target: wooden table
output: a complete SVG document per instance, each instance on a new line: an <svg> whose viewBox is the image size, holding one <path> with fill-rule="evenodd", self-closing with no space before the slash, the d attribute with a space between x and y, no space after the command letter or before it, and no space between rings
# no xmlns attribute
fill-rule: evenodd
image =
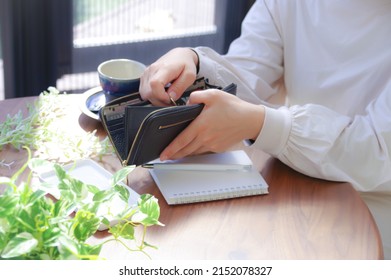
<svg viewBox="0 0 391 280"><path fill-rule="evenodd" d="M304 176L265 154L248 147L244 147L269 185L269 194L265 195L202 203L172 206L167 204L146 169L138 168L129 175L129 185L139 193L150 193L158 197L161 210L161 221L165 227L154 226L148 229L146 240L150 243L157 246L158 250L150 249L146 250L153 259L308 259L382 259L383 255L381 239L376 225L366 205L350 184L325 181ZM77 128L82 132L98 129L99 134L104 134L100 123L82 114L77 105L80 95L71 95L64 97L64 105L70 108L65 120L72 129ZM26 159L26 153L6 146L0 153L0 160L13 161L12 169L0 168L0 175L11 175ZM34 98L9 99L0 102L0 123L5 119L6 114L14 114L21 110L26 111L25 104L33 101ZM145 258L142 254L128 252L119 245L112 243L103 249L102 256L112 259ZM113 155L101 161L102 166L112 172L121 167L119 162ZM93 238L92 242L98 242L107 237L107 233L100 233Z"/></svg>

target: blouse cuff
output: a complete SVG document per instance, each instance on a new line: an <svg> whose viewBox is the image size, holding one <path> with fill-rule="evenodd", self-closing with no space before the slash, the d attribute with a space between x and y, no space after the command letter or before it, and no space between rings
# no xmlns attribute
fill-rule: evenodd
<svg viewBox="0 0 391 280"><path fill-rule="evenodd" d="M266 152L274 156L278 156L283 150L287 144L292 125L292 119L290 111L286 107L282 107L278 109L274 109L269 107L265 107L265 117L263 126L259 135L253 145L253 146Z"/></svg>

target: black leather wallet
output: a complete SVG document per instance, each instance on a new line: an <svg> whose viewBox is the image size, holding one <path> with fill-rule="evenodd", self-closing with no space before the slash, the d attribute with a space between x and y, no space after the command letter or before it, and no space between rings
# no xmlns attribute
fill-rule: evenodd
<svg viewBox="0 0 391 280"><path fill-rule="evenodd" d="M201 78L196 80L192 86L188 88L182 96L176 103L177 106L161 107L154 106L147 101L143 101L139 93L137 92L118 98L103 106L99 112L99 116L117 155L121 161L123 166L130 165L141 165L157 158L166 146L198 116L201 112L204 106L204 104L186 105L187 100L192 91L213 88L221 89L232 94L236 94L236 84L231 84L224 88L208 84L207 80Z"/></svg>

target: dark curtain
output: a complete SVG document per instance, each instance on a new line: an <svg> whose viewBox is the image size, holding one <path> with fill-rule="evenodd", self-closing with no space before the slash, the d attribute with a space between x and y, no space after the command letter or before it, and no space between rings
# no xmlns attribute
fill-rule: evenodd
<svg viewBox="0 0 391 280"><path fill-rule="evenodd" d="M57 78L70 70L72 44L72 1L66 0L0 0L0 16L2 32L2 41L4 68L5 98L9 98L26 96L37 95L49 86L55 86Z"/></svg>
<svg viewBox="0 0 391 280"><path fill-rule="evenodd" d="M223 39L223 53L226 53L228 51L230 43L235 39L240 36L241 30L241 23L249 10L255 1L256 0L239 0L241 1L233 0L229 0L226 10L226 14L224 16L224 25L223 23L224 29L222 34L224 34Z"/></svg>

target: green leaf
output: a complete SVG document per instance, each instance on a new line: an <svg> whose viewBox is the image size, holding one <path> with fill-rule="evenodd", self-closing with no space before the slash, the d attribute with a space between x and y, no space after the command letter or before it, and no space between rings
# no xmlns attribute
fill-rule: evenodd
<svg viewBox="0 0 391 280"><path fill-rule="evenodd" d="M80 241L84 241L91 236L96 232L101 222L99 218L94 215L96 214L83 210L84 209L79 209L76 214L73 220L74 220L74 235L76 239Z"/></svg>
<svg viewBox="0 0 391 280"><path fill-rule="evenodd" d="M0 217L7 217L13 214L14 213L19 200L19 197L15 196L17 195L13 193L11 194L5 195L1 195L0 198Z"/></svg>
<svg viewBox="0 0 391 280"><path fill-rule="evenodd" d="M98 257L102 248L102 244L95 245L91 245L86 243L81 243L79 244L78 245L78 249L79 253L78 257L81 259L90 259L94 260L99 258Z"/></svg>
<svg viewBox="0 0 391 280"><path fill-rule="evenodd" d="M54 203L54 207L52 211L53 218L54 217L66 217L76 210L76 208L75 204L71 201L61 199Z"/></svg>
<svg viewBox="0 0 391 280"><path fill-rule="evenodd" d="M71 178L73 179L69 179L71 192L72 191L75 194L77 203L78 202L81 202L87 197L88 193L88 189L86 185L86 184L79 180L75 179Z"/></svg>
<svg viewBox="0 0 391 280"><path fill-rule="evenodd" d="M78 245L76 241L71 239L69 236L64 233L58 238L58 249L60 253L61 257L61 259L70 259L70 258L78 255L79 254Z"/></svg>
<svg viewBox="0 0 391 280"><path fill-rule="evenodd" d="M58 185L58 187L61 193L61 198L67 200L72 201L75 203L81 204L88 194L88 189L87 185L83 182L79 180L73 178L67 174L65 170L61 167L59 166L55 166L56 170L56 173L60 181Z"/></svg>
<svg viewBox="0 0 391 280"><path fill-rule="evenodd" d="M58 189L59 189L61 194L60 197L61 200L70 201L74 202L76 204L78 203L77 196L72 190L71 190L69 182L67 182L61 181L58 185Z"/></svg>
<svg viewBox="0 0 391 280"><path fill-rule="evenodd" d="M40 174L49 170L53 170L54 165L53 163L43 159L36 158L32 158L28 163L30 170L36 173Z"/></svg>
<svg viewBox="0 0 391 280"><path fill-rule="evenodd" d="M115 190L119 196L124 202L128 202L129 200L129 195L130 197L129 190L128 191L127 187L121 185L117 185L113 188L115 188Z"/></svg>
<svg viewBox="0 0 391 280"><path fill-rule="evenodd" d="M100 191L101 190L97 187L93 185L89 185L87 184L86 186L89 192L92 192L90 193L94 194Z"/></svg>
<svg viewBox="0 0 391 280"><path fill-rule="evenodd" d="M23 229L24 230L28 230L29 232L33 232L37 229L35 229L35 224L34 217L25 209L23 209L18 216L15 217L19 224L19 227Z"/></svg>
<svg viewBox="0 0 391 280"><path fill-rule="evenodd" d="M0 252L2 251L7 244L8 240L7 239L7 235L3 232L5 231L0 231Z"/></svg>
<svg viewBox="0 0 391 280"><path fill-rule="evenodd" d="M4 234L8 232L10 228L10 226L8 220L5 218L0 218L0 233L4 233Z"/></svg>
<svg viewBox="0 0 391 280"><path fill-rule="evenodd" d="M24 205L27 205L28 201L30 197L33 192L31 188L26 184L22 184L24 185L19 187L20 199L20 203Z"/></svg>
<svg viewBox="0 0 391 280"><path fill-rule="evenodd" d="M118 223L109 229L109 232L113 234L116 238L121 237L125 239L133 240L134 239L134 235L135 229L134 231L134 226L129 223Z"/></svg>
<svg viewBox="0 0 391 280"><path fill-rule="evenodd" d="M57 247L58 243L58 239L60 235L61 237L61 232L60 228L56 227L51 227L43 232L42 237L42 242L44 246L49 247Z"/></svg>
<svg viewBox="0 0 391 280"><path fill-rule="evenodd" d="M158 200L153 196L149 194L145 194L141 195L138 201L139 208L141 213L137 213L132 217L132 221L139 222L146 226L157 225L162 225L158 220L160 216L160 208L158 202Z"/></svg>
<svg viewBox="0 0 391 280"><path fill-rule="evenodd" d="M103 190L98 192L94 194L93 199L94 202L98 202L103 203L112 199L112 198L115 194L115 189L111 188L107 190Z"/></svg>
<svg viewBox="0 0 391 280"><path fill-rule="evenodd" d="M107 227L110 226L110 222L107 218L103 217L101 223L107 226Z"/></svg>
<svg viewBox="0 0 391 280"><path fill-rule="evenodd" d="M119 184L124 181L127 177L129 173L135 169L135 166L133 165L129 165L131 166L127 166L121 169L114 174L111 182L111 186L115 186Z"/></svg>
<svg viewBox="0 0 391 280"><path fill-rule="evenodd" d="M66 259L97 259L100 253L102 246L102 244L95 245L91 245L86 243L80 242L75 241L77 240L73 240L67 235L64 234L58 238L59 243L58 244L58 249L60 253L60 258L65 260Z"/></svg>
<svg viewBox="0 0 391 280"><path fill-rule="evenodd" d="M38 243L38 242L31 234L27 232L24 232L17 235L13 238L12 238L4 249L1 254L1 257L6 259L18 257L31 252L37 247Z"/></svg>
<svg viewBox="0 0 391 280"><path fill-rule="evenodd" d="M57 177L60 180L64 180L67 176L67 175L66 171L62 168L63 167L57 164L55 164L54 167L54 169L56 173Z"/></svg>
<svg viewBox="0 0 391 280"><path fill-rule="evenodd" d="M45 192L41 190L38 190L32 193L27 197L26 198L27 201L26 202L27 205L31 205L35 203L45 197L46 193ZM45 201L45 199L41 200L44 201Z"/></svg>
<svg viewBox="0 0 391 280"><path fill-rule="evenodd" d="M84 203L80 209L82 209L89 212L93 213L98 216L97 213L98 213L101 206L101 202L98 202L92 201L85 204Z"/></svg>

